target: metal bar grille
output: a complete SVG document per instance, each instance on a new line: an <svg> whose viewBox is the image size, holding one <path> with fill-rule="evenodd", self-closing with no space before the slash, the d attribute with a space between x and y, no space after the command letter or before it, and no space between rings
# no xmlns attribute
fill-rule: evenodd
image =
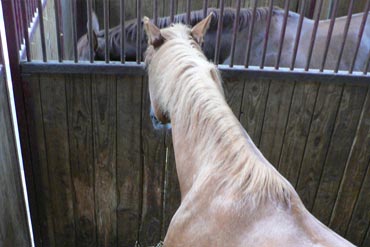
<svg viewBox="0 0 370 247"><path fill-rule="evenodd" d="M77 14L76 7L76 0L72 0L71 2L72 20L72 26L73 44L73 48L74 62L77 63L78 63L78 57L77 40L77 22L76 18Z"/></svg>
<svg viewBox="0 0 370 247"><path fill-rule="evenodd" d="M217 64L219 63L220 48L222 28L223 24L224 4L224 0L220 0L221 7L220 5L220 7L219 18L217 30L216 39L215 52L214 59L214 63Z"/></svg>
<svg viewBox="0 0 370 247"><path fill-rule="evenodd" d="M248 38L247 48L246 51L245 60L244 64L245 68L248 68L249 66L250 55L253 39L253 32L256 15L257 6L258 0L254 0L254 2L252 16L249 33Z"/></svg>
<svg viewBox="0 0 370 247"><path fill-rule="evenodd" d="M357 43L354 54L353 58L349 71L349 73L352 73L354 69L356 61L356 60L361 42L363 36L364 30L366 23L368 15L369 14L364 14L362 20L359 32L358 33L358 38ZM365 7L364 13L368 13L369 11L370 4L370 0L368 0Z"/></svg>
<svg viewBox="0 0 370 247"><path fill-rule="evenodd" d="M49 0L54 2L55 25L57 54L58 61L61 62L65 59L70 59L77 63L83 60L88 60L92 63L96 60L108 62L115 59L123 63L130 61L141 62L145 47L146 37L143 33L141 19L144 13L150 10L154 24L164 27L170 23L181 21L186 24L193 25L201 20L190 19L194 17L193 11L197 11L194 6L200 6L198 16L206 17L210 7L217 13L217 25L212 27L215 38L205 38L204 47L210 47L208 51L208 58L216 64L225 63L231 68L237 65L242 65L246 68L257 66L261 69L271 66L275 69L282 67L287 67L291 70L298 68L320 72L329 69L336 73L341 69L346 69L350 74L355 70L360 70L366 74L369 65L361 53L361 63L358 67L358 54L362 48L364 34L367 29L366 25L367 15L363 15L362 20L357 37L353 38L353 34L350 30L353 9L358 9L357 1L352 0L348 1L347 19L340 22L344 26L342 35L337 36L337 13L344 8L340 0L332 0L329 5L324 4L324 0L300 0L294 7L290 0L278 1L271 0L261 3L256 0L251 0L251 8L247 9L241 7L246 2L241 0L231 1L218 0L214 1L203 0L200 4L188 0L167 0L169 12L165 12L166 7L157 0L153 1L150 8L140 0L135 0L133 6L124 0L117 0L119 4L118 32L113 32L110 26L114 9L110 8L111 0L104 0L100 6L104 9L98 13L102 14L104 26L98 37L93 13L95 0L86 0L87 23L83 24L79 23L77 16L82 6L77 0L71 0L70 5L72 24L65 31L62 25L64 21L60 0ZM25 46L27 61L31 61L31 40L30 34L26 35L36 6L41 17L45 0L15 0L13 5L16 16L17 46ZM78 29L87 24L87 46L83 53L77 44L80 35ZM47 62L45 31L43 18L39 18L43 62ZM347 41L350 37L353 47L353 56L348 63ZM322 13L330 13L330 19L325 30L321 19ZM340 47L337 54L333 54L333 39ZM298 6L298 20L289 10ZM302 42L303 32L309 35L309 42ZM73 41L67 41L63 32L70 29L68 35ZM163 10L166 14L170 22L163 21L162 15ZM364 13L370 9L369 2L365 2ZM71 50L71 55L64 54L64 48ZM131 16L135 12L133 20L126 20L127 15ZM227 21L233 20L228 27L225 23L225 15ZM134 25L135 32L127 30ZM230 10L233 14L233 19L229 18ZM126 56L125 51L130 51L130 55ZM274 4L284 9L274 8ZM314 16L314 20L309 20L310 16ZM181 8L183 13L177 13ZM65 48L65 42L70 46ZM312 23L311 27L306 23ZM82 53L84 57L80 59Z"/></svg>
<svg viewBox="0 0 370 247"><path fill-rule="evenodd" d="M231 54L230 67L233 67L234 62L235 48L236 44L237 32L239 24L239 19L241 3L241 0L237 0L236 12L236 16L234 21L233 32L232 45L231 50Z"/></svg>
<svg viewBox="0 0 370 247"><path fill-rule="evenodd" d="M289 12L289 10L290 0L285 0L284 15L284 17L283 21L281 34L279 44L279 48L277 57L277 61L275 67L275 69L278 69L280 65L280 60L283 48L284 41L286 30L287 20Z"/></svg>
<svg viewBox="0 0 370 247"><path fill-rule="evenodd" d="M138 1L137 2L137 7L136 5L137 13L137 28L136 45L136 61L139 65L141 62L141 0L140 0Z"/></svg>
<svg viewBox="0 0 370 247"><path fill-rule="evenodd" d="M120 27L121 31L120 38L120 59L121 63L125 63L125 33L126 35L125 28L125 2L126 1L122 0L120 2Z"/></svg>
<svg viewBox="0 0 370 247"><path fill-rule="evenodd" d="M309 69L312 56L312 54L316 38L317 31L319 23L320 15L323 3L323 0L320 0L317 13L315 20L315 21L314 25L310 42L308 54L307 60L305 68L306 71L310 70Z"/></svg>
<svg viewBox="0 0 370 247"><path fill-rule="evenodd" d="M109 52L110 50L109 33L109 0L104 0L103 4L104 16L104 24L105 42L105 62L108 63L109 63L110 57L109 58L110 54Z"/></svg>
<svg viewBox="0 0 370 247"><path fill-rule="evenodd" d="M58 57L58 61L61 62L63 61L62 42L62 40L63 34L61 33L60 26L60 16L59 18L60 10L60 4L59 0L55 0L54 2L55 6L55 22L57 37L57 41Z"/></svg>
<svg viewBox="0 0 370 247"><path fill-rule="evenodd" d="M43 61L46 62L47 62L47 55L46 50L45 35L44 26L43 13L43 9L42 0L38 0L38 5L39 19L40 31L41 41L42 53Z"/></svg>
<svg viewBox="0 0 370 247"><path fill-rule="evenodd" d="M268 42L270 31L271 21L273 9L273 0L270 0L268 16L268 18L265 35L264 40L264 42L262 56L260 67L262 70L264 67L265 61L267 49Z"/></svg>
<svg viewBox="0 0 370 247"><path fill-rule="evenodd" d="M297 29L296 33L297 33L294 43L293 53L292 58L290 69L291 70L293 70L294 69L297 55L298 48L301 36L302 27L304 15L306 4L306 0L301 1L300 15L297 27Z"/></svg>
<svg viewBox="0 0 370 247"><path fill-rule="evenodd" d="M323 72L326 61L329 48L329 47L331 40L334 26L336 13L337 13L338 4L339 0L335 0L331 15L330 25L328 30L327 37L325 45L325 51L324 49L323 59L321 65L320 72Z"/></svg>
<svg viewBox="0 0 370 247"><path fill-rule="evenodd" d="M344 33L343 38L341 43L341 47L339 50L339 54L338 58L334 72L337 73L338 73L339 68L343 53L349 29L349 26L351 22L353 7L354 0L351 0L349 4L347 16L346 23L344 29Z"/></svg>
<svg viewBox="0 0 370 247"><path fill-rule="evenodd" d="M92 0L87 0L87 8L88 14L87 12L88 20L88 32L89 50L89 57L90 63L93 63L94 61L94 53L93 34L92 17Z"/></svg>

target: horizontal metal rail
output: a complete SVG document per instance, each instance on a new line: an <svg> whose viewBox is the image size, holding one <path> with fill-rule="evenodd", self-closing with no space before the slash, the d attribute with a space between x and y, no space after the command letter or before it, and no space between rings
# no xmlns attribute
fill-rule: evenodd
<svg viewBox="0 0 370 247"><path fill-rule="evenodd" d="M255 78L272 79L279 79L284 78L284 81L295 81L298 83L303 82L318 81L326 83L339 83L362 84L370 85L369 77L360 72L354 72L350 74L346 71L340 71L336 74L332 74L332 70L325 70L321 72L317 69L308 71L308 72L303 69L296 69L292 71L288 68L281 68L277 70L273 67L266 67L262 70L257 66L250 66L246 68L242 65L234 65L231 69L229 65L221 64L218 67L223 78L240 78L251 79ZM123 64L113 61L107 64L103 61L96 61L93 65L87 61L81 62L77 64L72 61L66 61L63 63L59 63L56 61L49 61L48 63L36 62L25 62L25 61L21 63L21 71L23 74L42 73L76 74L103 74L126 75L131 75L146 76L147 72L146 73L145 63L127 62Z"/></svg>

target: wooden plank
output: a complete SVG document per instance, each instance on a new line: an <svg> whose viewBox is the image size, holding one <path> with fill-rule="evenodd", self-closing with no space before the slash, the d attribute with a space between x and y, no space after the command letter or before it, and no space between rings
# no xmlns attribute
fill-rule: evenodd
<svg viewBox="0 0 370 247"><path fill-rule="evenodd" d="M370 161L369 161L365 177L362 183L360 193L354 209L352 215L351 220L348 226L348 229L345 236L347 239L356 245L360 245L364 240L366 238L366 232L368 229L370 222L370 199L369 201L370 195ZM361 245L367 247L369 245Z"/></svg>
<svg viewBox="0 0 370 247"><path fill-rule="evenodd" d="M118 246L134 246L138 238L138 233L141 213L142 189L142 167L141 144L141 131L140 126L141 122L142 82L142 77L123 76L117 78L117 181L118 199L117 218Z"/></svg>
<svg viewBox="0 0 370 247"><path fill-rule="evenodd" d="M148 84L147 77L145 77L143 87L142 132L142 140L143 160L144 165L143 174L143 191L142 216L139 237L140 244L144 246L156 245L159 241L161 236L162 216L162 194L164 178L165 158L165 146L164 142L165 138L165 129L156 130L154 129L149 115L150 107L150 101L148 91Z"/></svg>
<svg viewBox="0 0 370 247"><path fill-rule="evenodd" d="M244 89L242 107L241 105L240 121L244 127L255 144L258 146L260 145L260 137L262 129L267 100L268 93L270 84L270 80L258 79L260 80L246 80Z"/></svg>
<svg viewBox="0 0 370 247"><path fill-rule="evenodd" d="M337 110L342 90L342 86L326 84L321 84L319 90L313 117L301 165L301 170L298 179L296 189L306 207L311 211L319 182L322 167L324 162L330 139L330 134L333 129Z"/></svg>
<svg viewBox="0 0 370 247"><path fill-rule="evenodd" d="M361 245L363 247L370 246L370 222L368 228L367 233L364 240L363 241Z"/></svg>
<svg viewBox="0 0 370 247"><path fill-rule="evenodd" d="M292 103L287 124L285 136L280 159L279 162L279 170L284 177L287 178L295 187L299 174L300 164L302 160L305 146L309 132L309 130L313 114L314 107L318 90L318 83L306 83L304 84L297 84L295 87Z"/></svg>
<svg viewBox="0 0 370 247"><path fill-rule="evenodd" d="M235 78L233 79L229 78L225 78L224 81L224 87L225 97L227 101L228 104L232 110L236 118L240 119L241 105L243 101L243 93L245 85L245 84L244 80L242 80Z"/></svg>
<svg viewBox="0 0 370 247"><path fill-rule="evenodd" d="M356 131L359 119L366 94L367 87L357 86L348 86L346 85L344 89L338 112L334 129L325 162L313 208L313 214L325 224L329 224L330 217L335 201L345 166Z"/></svg>
<svg viewBox="0 0 370 247"><path fill-rule="evenodd" d="M17 157L17 153L15 145L14 133L12 127L10 107L8 100L8 94L6 84L4 77L3 71L0 67L0 137L1 135L0 144L0 209L0 246L31 246L30 236L29 233L22 187L20 177L19 165Z"/></svg>
<svg viewBox="0 0 370 247"><path fill-rule="evenodd" d="M46 154L47 158L51 197L52 211L54 222L54 226L55 246L75 246L75 229L73 211L73 193L70 168L69 154L68 131L67 110L65 88L65 79L64 75L46 74L40 77L40 83L41 99L45 137Z"/></svg>
<svg viewBox="0 0 370 247"><path fill-rule="evenodd" d="M52 208L52 198L48 170L48 163L47 161L43 120L40 91L39 74L33 75L23 75L22 77L25 100L25 104L27 116L27 125L28 125L31 154L32 169L33 171L37 196L37 207L40 224L42 243L45 246L55 246L54 231Z"/></svg>
<svg viewBox="0 0 370 247"><path fill-rule="evenodd" d="M162 228L161 239L164 239L168 228L172 218L179 206L181 202L181 195L176 168L175 157L174 151L172 143L172 135L171 130L166 130L166 138L165 142L167 153L166 159L165 174L164 192L163 201L163 223Z"/></svg>
<svg viewBox="0 0 370 247"><path fill-rule="evenodd" d="M68 120L70 147L70 155L71 171L74 193L74 215L76 230L76 246L96 246L96 223L94 205L94 172L93 161L94 157L93 148L91 100L91 75L71 75L66 77Z"/></svg>
<svg viewBox="0 0 370 247"><path fill-rule="evenodd" d="M330 221L329 226L341 235L345 234L354 207L361 188L361 183L366 173L367 166L370 159L370 91L368 91L367 97L364 105L356 134L346 166L344 174Z"/></svg>
<svg viewBox="0 0 370 247"><path fill-rule="evenodd" d="M263 154L274 166L278 166L279 159L284 137L285 127L287 123L292 97L293 88L294 83L283 81L274 81L270 86L266 107L264 120L262 130L260 144L260 149Z"/></svg>
<svg viewBox="0 0 370 247"><path fill-rule="evenodd" d="M97 226L98 246L117 246L117 220L116 216L117 200L116 177L116 88L116 77L105 75L92 75L92 99L93 143L95 178L94 184L95 186L95 210Z"/></svg>

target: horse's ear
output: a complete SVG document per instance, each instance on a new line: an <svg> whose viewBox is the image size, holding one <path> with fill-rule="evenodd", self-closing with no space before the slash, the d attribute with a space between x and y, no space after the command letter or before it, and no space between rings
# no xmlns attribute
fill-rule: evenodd
<svg viewBox="0 0 370 247"><path fill-rule="evenodd" d="M150 22L149 18L145 16L143 19L144 24L144 28L148 38L148 41L149 45L153 45L155 49L156 48L157 48L163 44L164 40L160 32L160 30L157 26Z"/></svg>
<svg viewBox="0 0 370 247"><path fill-rule="evenodd" d="M207 17L193 27L191 31L192 36L197 43L200 44L203 42L203 38L209 27L212 19L213 13L211 12Z"/></svg>
<svg viewBox="0 0 370 247"><path fill-rule="evenodd" d="M96 14L93 10L92 13L92 38L94 51L96 52L98 48L98 42L97 33L99 30L99 22ZM90 39L89 35L89 31L87 32L87 36L88 40ZM88 31L89 29L89 22L87 22L87 29Z"/></svg>

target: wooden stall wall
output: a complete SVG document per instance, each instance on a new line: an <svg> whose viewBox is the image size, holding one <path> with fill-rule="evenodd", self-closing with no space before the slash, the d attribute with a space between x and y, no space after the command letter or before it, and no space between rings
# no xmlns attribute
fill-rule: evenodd
<svg viewBox="0 0 370 247"><path fill-rule="evenodd" d="M0 246L31 246L30 238L26 214L26 209L24 200L20 174L14 134L11 115L8 95L8 91L4 75L4 69L2 65L0 65L0 147Z"/></svg>
<svg viewBox="0 0 370 247"><path fill-rule="evenodd" d="M42 232L44 246L134 246L137 241L143 246L155 245L165 234L171 218L180 202L180 198L170 131L153 129L149 115L149 102L146 77L87 74L34 74L23 77L26 95L33 163L38 194L38 211L41 218ZM296 188L307 208L324 223L358 246L369 246L370 200L370 96L369 85L358 85L312 81L307 82L279 80L224 78L228 101L234 112L262 152Z"/></svg>

